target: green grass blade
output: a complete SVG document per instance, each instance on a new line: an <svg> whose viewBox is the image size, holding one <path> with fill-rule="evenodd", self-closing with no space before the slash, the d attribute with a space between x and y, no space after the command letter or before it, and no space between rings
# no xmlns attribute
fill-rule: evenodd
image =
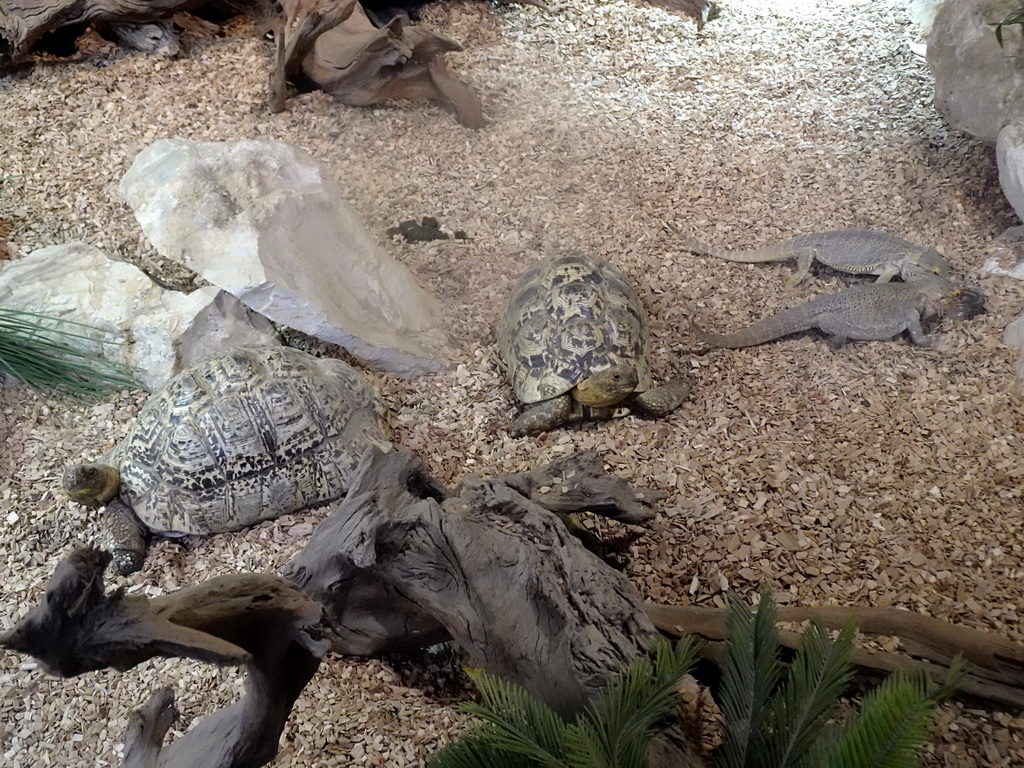
<svg viewBox="0 0 1024 768"><path fill-rule="evenodd" d="M62 397L83 401L97 400L123 388L142 388L132 370L124 364L103 359L92 352L99 345L119 343L106 332L79 322L63 320L28 311L0 308L0 373L7 374L44 395Z"/></svg>
<svg viewBox="0 0 1024 768"><path fill-rule="evenodd" d="M778 656L778 635L775 604L770 594L764 591L755 614L737 595L730 594L727 622L728 640L725 660L722 667L722 681L719 704L722 714L722 743L716 754L716 765L720 768L748 768L764 757L766 744L764 728L769 699L777 683L781 671Z"/></svg>
<svg viewBox="0 0 1024 768"><path fill-rule="evenodd" d="M820 619L814 618L802 634L800 645L788 671L785 682L773 697L765 764L779 768L794 768L803 764L822 731L822 725L834 710L839 698L848 686L853 676L851 659L856 625L852 620L844 626L834 642L830 639L828 631Z"/></svg>

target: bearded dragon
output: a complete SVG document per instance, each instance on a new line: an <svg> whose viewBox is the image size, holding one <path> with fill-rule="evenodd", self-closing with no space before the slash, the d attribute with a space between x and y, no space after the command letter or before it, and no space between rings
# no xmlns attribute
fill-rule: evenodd
<svg viewBox="0 0 1024 768"><path fill-rule="evenodd" d="M815 260L837 271L858 275L876 275L878 283L886 283L898 274L905 282L937 275L946 276L950 270L945 259L935 248L919 246L888 233L867 229L849 229L799 235L760 249L748 250L728 250L705 245L668 224L689 249L697 253L735 262L750 263L762 263L796 259L797 269L787 286L793 288L807 277Z"/></svg>
<svg viewBox="0 0 1024 768"><path fill-rule="evenodd" d="M826 334L833 349L837 348L848 340L887 340L907 331L913 343L922 346L932 346L936 341L924 332L921 321L937 316L967 319L983 311L984 297L980 292L958 286L948 279L933 277L906 283L873 283L856 285L833 294L824 295L797 306L785 309L735 333L719 334L704 331L692 319L691 330L699 340L716 347L738 348L756 345L798 332L817 329Z"/></svg>

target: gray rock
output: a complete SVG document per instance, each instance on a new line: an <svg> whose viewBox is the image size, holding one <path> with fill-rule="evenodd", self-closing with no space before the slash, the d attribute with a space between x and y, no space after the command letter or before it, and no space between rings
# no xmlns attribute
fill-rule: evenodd
<svg viewBox="0 0 1024 768"><path fill-rule="evenodd" d="M996 142L996 155L1000 184L1007 199L1021 220L1024 221L1024 120L1018 120L1007 125L1000 130Z"/></svg>
<svg viewBox="0 0 1024 768"><path fill-rule="evenodd" d="M176 341L177 371L186 368L200 361L232 348L244 346L280 346L283 342L273 322L255 312L226 291L218 291L213 300L198 313Z"/></svg>
<svg viewBox="0 0 1024 768"><path fill-rule="evenodd" d="M1003 338L1003 342L1008 346L1017 348L1020 353L1017 361L1015 365L1015 383L1018 391L1024 393L1024 312L1006 327Z"/></svg>
<svg viewBox="0 0 1024 768"><path fill-rule="evenodd" d="M1018 4L1015 0L946 0L938 10L928 39L927 59L935 78L935 106L951 125L986 141L995 141L1000 130L1015 119L1024 116L1024 45L1019 24L1003 28L1004 48L998 44L991 23L1001 19Z"/></svg>
<svg viewBox="0 0 1024 768"><path fill-rule="evenodd" d="M164 290L136 267L112 260L101 250L85 243L75 242L41 249L8 264L0 273L0 304L10 308L30 310L66 320L89 324L111 334L123 344L94 344L94 353L135 366L139 380L151 389L160 387L181 368L178 351L178 338L185 337L188 349L204 348L211 354L245 343L253 336L248 332L241 332L244 325L240 320L228 331L221 328L211 335L208 317L211 305L216 306L219 290L211 285L188 294Z"/></svg>
<svg viewBox="0 0 1024 768"><path fill-rule="evenodd" d="M174 139L158 141L139 154L121 182L121 195L132 208L148 239L163 256L180 261L261 314L279 323L341 346L369 365L407 376L444 369L444 335L439 328L438 302L418 285L410 272L373 241L355 210L343 201L341 190L324 165L297 148L277 141L195 142Z"/></svg>

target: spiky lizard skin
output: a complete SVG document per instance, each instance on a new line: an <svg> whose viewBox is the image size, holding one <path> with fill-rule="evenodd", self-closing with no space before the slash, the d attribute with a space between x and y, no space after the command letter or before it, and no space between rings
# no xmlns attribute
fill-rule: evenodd
<svg viewBox="0 0 1024 768"><path fill-rule="evenodd" d="M921 321L937 314L966 319L981 310L984 298L980 293L959 287L944 278L935 277L906 283L874 283L857 285L781 311L735 333L718 335L703 330L691 321L691 330L699 340L716 347L738 348L756 345L798 332L817 329L829 337L830 346L836 348L849 340L886 340L908 331L912 342L920 346L932 346L935 340L924 333Z"/></svg>
<svg viewBox="0 0 1024 768"><path fill-rule="evenodd" d="M945 259L935 248L919 246L889 233L868 229L847 229L799 235L763 248L750 250L731 250L708 246L672 228L689 248L697 253L735 262L748 263L764 263L792 259L797 261L797 270L789 282L789 288L797 285L807 277L812 265L816 261L838 271L858 275L876 275L878 283L884 283L899 275L905 282L937 275L946 276L950 270Z"/></svg>

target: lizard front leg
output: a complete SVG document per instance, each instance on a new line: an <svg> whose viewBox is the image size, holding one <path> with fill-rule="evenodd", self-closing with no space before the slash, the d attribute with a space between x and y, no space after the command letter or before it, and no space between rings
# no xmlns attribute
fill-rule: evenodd
<svg viewBox="0 0 1024 768"><path fill-rule="evenodd" d="M924 332L921 322L921 317L919 312L915 310L908 316L907 325L907 330L914 344L924 347L930 347L935 345L936 340Z"/></svg>

